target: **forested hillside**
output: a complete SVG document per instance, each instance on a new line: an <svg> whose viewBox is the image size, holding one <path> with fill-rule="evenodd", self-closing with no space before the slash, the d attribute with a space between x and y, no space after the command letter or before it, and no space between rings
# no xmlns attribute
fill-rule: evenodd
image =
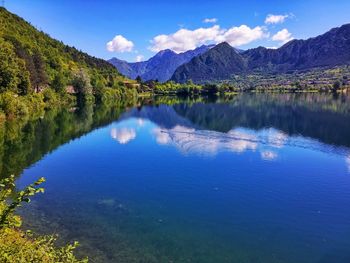
<svg viewBox="0 0 350 263"><path fill-rule="evenodd" d="M108 95L120 96L124 92L123 82L124 78L112 65L105 61L91 56L52 38L48 35L38 30L18 16L8 12L5 8L0 8L0 91L1 95L0 104L0 109L7 115L15 115L24 114L22 106L32 107L33 101L46 103L51 100L51 103L58 103L66 94L68 88L69 93L75 94L79 99L89 97L99 100ZM17 98L15 103L13 97ZM25 101L24 97L30 102ZM60 97L56 96L58 93Z"/></svg>

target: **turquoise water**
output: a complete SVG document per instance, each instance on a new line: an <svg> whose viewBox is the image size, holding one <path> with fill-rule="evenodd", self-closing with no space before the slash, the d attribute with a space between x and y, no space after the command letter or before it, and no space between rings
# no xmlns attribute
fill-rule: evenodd
<svg viewBox="0 0 350 263"><path fill-rule="evenodd" d="M252 95L246 94L227 101L188 103L154 106L150 104L124 110L119 117L91 131L52 150L22 172L20 184L25 185L42 176L46 177L46 193L35 198L31 206L27 206L23 212L27 217L29 226L39 232L60 234L62 242L77 240L81 243L79 253L90 257L93 262L228 262L271 263L275 262L292 263L350 263L350 107L348 97L336 97L325 95Z"/></svg>

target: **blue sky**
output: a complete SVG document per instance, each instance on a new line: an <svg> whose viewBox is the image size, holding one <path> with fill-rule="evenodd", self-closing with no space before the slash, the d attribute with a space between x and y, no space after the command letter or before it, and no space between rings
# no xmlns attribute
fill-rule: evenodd
<svg viewBox="0 0 350 263"><path fill-rule="evenodd" d="M350 22L350 0L321 1L311 0L275 1L263 0L247 0L243 1L225 0L221 1L207 0L198 1L182 0L131 0L127 1L109 0L62 0L58 1L48 0L6 0L6 9L21 16L38 28L48 33L53 37L95 56L107 59L113 56L130 61L143 58L147 59L160 49L169 48L179 52L204 44L225 41L242 49L247 49L261 45L267 47L276 47L293 38L306 38L316 36L325 32L332 28ZM205 23L206 18L209 22Z"/></svg>

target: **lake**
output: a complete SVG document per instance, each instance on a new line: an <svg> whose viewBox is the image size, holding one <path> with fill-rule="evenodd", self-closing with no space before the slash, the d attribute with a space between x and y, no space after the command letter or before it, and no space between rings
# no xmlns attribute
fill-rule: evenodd
<svg viewBox="0 0 350 263"><path fill-rule="evenodd" d="M8 125L2 130L1 175L13 173L19 176L19 183L22 187L42 176L46 177L45 194L36 196L21 212L28 227L40 233L58 233L62 242L78 240L81 245L77 253L90 256L92 262L167 262L312 263L350 263L350 97L345 94L316 94L243 94L224 99L144 99L135 106L125 105L97 108L91 107L73 112L49 112L41 119L26 123Z"/></svg>

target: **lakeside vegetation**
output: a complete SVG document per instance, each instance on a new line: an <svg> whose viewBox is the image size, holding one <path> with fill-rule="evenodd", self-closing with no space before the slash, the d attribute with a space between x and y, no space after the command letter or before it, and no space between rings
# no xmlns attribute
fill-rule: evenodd
<svg viewBox="0 0 350 263"><path fill-rule="evenodd" d="M184 84L177 83L173 81L162 83L155 81L151 81L143 82L139 77L136 79L138 83L137 86L139 94L172 95L188 96L211 95L230 95L242 92L330 92L340 92L349 89L350 85L350 66L343 66L327 69L317 69L305 71L297 71L286 74L271 74L255 72L256 73L233 75L230 80L223 81L209 82L201 85L193 83L191 80Z"/></svg>
<svg viewBox="0 0 350 263"><path fill-rule="evenodd" d="M259 72L248 74L233 75L230 80L219 82L219 85L226 87L233 87L232 90L239 91L253 90L259 92L271 91L292 92L314 91L323 92L336 92L341 91L350 87L350 66L338 66L340 67L328 68L320 68L304 71L296 71L288 73L271 74L265 73L259 73Z"/></svg>

